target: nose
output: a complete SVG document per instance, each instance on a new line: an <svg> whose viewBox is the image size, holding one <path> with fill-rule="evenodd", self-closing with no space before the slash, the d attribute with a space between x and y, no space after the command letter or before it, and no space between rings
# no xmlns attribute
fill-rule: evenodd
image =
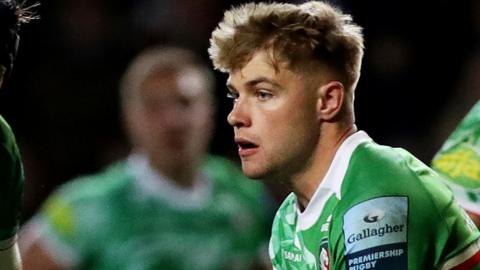
<svg viewBox="0 0 480 270"><path fill-rule="evenodd" d="M241 127L248 126L251 124L251 120L249 116L248 111L247 104L245 104L239 100L234 105L231 111L228 115L227 117L227 121L231 126L236 127Z"/></svg>

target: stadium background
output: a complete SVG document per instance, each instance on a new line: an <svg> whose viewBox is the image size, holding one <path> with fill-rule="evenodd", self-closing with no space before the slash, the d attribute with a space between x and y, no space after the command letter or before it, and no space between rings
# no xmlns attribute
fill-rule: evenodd
<svg viewBox="0 0 480 270"><path fill-rule="evenodd" d="M221 18L224 9L246 1L196 0L81 0L44 0L37 9L41 19L22 28L22 40L13 78L7 90L0 93L0 112L12 125L22 152L26 174L25 207L24 218L28 218L56 186L80 174L93 173L110 162L124 156L127 149L119 115L117 88L120 76L133 56L148 45L174 43L194 49L208 61L207 50L210 33ZM366 49L361 78L356 93L357 125L368 132L377 142L406 148L427 163L455 125L480 96L480 2L475 0L403 1L399 0L379 1L345 1L331 1L353 15L355 21L364 27ZM225 75L216 72L217 80L216 96L218 100L215 134L210 151L236 159L230 128L225 119L231 104L225 97ZM278 190L278 200L285 194Z"/></svg>

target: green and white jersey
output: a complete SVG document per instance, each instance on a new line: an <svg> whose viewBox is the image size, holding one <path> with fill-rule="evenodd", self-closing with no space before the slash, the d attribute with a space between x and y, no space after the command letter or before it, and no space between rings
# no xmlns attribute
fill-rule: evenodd
<svg viewBox="0 0 480 270"><path fill-rule="evenodd" d="M382 146L373 142L366 133L360 131L347 138L337 152L329 169L303 213L299 208L295 194L290 194L283 203L275 216L269 250L274 269L280 270L341 269L355 270L374 269L408 269L412 270L435 269L480 269L479 233L466 214L453 200L451 192L436 179L440 176L403 149Z"/></svg>
<svg viewBox="0 0 480 270"><path fill-rule="evenodd" d="M480 215L480 102L477 102L450 136L439 151L435 156L432 162L432 167L444 176L445 183L450 187L460 205L470 212Z"/></svg>
<svg viewBox="0 0 480 270"><path fill-rule="evenodd" d="M18 147L13 133L10 127L4 119L4 118L0 116L0 247L1 245L1 241L13 237L18 228L19 212L21 200L21 195L23 191L24 177L22 164Z"/></svg>
<svg viewBox="0 0 480 270"><path fill-rule="evenodd" d="M180 188L152 170L146 159L138 155L133 155L126 161L113 165L100 174L83 177L65 185L48 199L40 214L36 217L33 226L39 226L42 245L59 264L75 269L104 270L139 269L250 269L253 263L257 262L262 248L267 249L269 214L265 205L265 195L262 185L244 178L240 170L230 162L216 157L209 157L203 169L197 185L187 190Z"/></svg>

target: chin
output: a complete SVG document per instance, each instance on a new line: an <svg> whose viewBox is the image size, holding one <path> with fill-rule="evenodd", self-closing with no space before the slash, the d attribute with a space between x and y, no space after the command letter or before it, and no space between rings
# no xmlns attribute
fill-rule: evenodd
<svg viewBox="0 0 480 270"><path fill-rule="evenodd" d="M269 170L265 168L257 166L246 166L246 164L242 164L242 170L244 175L250 179L255 180L260 180L264 181L277 180L278 178L274 176L274 174Z"/></svg>
<svg viewBox="0 0 480 270"><path fill-rule="evenodd" d="M246 166L242 165L242 170L245 176L251 179L258 180L264 179L266 175L266 173L258 168L253 168Z"/></svg>
<svg viewBox="0 0 480 270"><path fill-rule="evenodd" d="M244 175L250 179L255 180L259 180L264 179L263 174L254 173L247 171L243 170Z"/></svg>

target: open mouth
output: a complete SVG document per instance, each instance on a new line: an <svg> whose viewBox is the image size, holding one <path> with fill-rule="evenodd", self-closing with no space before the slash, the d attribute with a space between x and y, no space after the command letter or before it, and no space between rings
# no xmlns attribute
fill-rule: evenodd
<svg viewBox="0 0 480 270"><path fill-rule="evenodd" d="M242 156L245 156L250 155L255 153L257 148L259 147L258 145L248 140L241 138L236 138L235 141L237 143L238 147L239 154Z"/></svg>
<svg viewBox="0 0 480 270"><path fill-rule="evenodd" d="M237 146L238 144L239 148L244 149L250 149L258 147L259 146L255 144L250 142L237 142Z"/></svg>

